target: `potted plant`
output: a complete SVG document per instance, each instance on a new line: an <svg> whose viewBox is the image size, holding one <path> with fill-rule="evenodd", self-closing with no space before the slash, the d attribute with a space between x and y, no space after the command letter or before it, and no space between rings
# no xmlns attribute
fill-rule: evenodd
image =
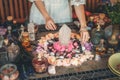
<svg viewBox="0 0 120 80"><path fill-rule="evenodd" d="M113 44L111 44L111 41L112 41L112 43L115 43L116 41L118 41L118 36L120 34L120 2L119 1L115 4L114 5L106 5L106 12L108 16L111 19L111 24L112 24L113 28L112 28L112 34L111 37L108 39L108 42L109 44L113 45ZM111 4L112 4L112 3ZM113 36L114 36L114 37ZM109 42L110 42L110 43ZM116 45L117 46L117 45Z"/></svg>
<svg viewBox="0 0 120 80"><path fill-rule="evenodd" d="M111 23L114 24L120 24L120 2L115 3L117 4L111 5L106 5L106 12L109 18L111 19Z"/></svg>

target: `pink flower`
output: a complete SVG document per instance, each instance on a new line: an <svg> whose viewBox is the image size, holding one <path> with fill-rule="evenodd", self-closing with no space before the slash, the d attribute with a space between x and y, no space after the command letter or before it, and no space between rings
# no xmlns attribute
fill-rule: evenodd
<svg viewBox="0 0 120 80"><path fill-rule="evenodd" d="M67 54L68 59L69 58L72 58L72 55L71 54Z"/></svg>
<svg viewBox="0 0 120 80"><path fill-rule="evenodd" d="M75 42L72 44L76 47L79 45L77 44L79 43Z"/></svg>
<svg viewBox="0 0 120 80"><path fill-rule="evenodd" d="M72 42L70 42L67 47L68 51L68 52L72 51L73 47L74 48L72 44Z"/></svg>
<svg viewBox="0 0 120 80"><path fill-rule="evenodd" d="M54 49L58 51L62 50L61 49L61 47L60 42L55 42L53 45Z"/></svg>
<svg viewBox="0 0 120 80"><path fill-rule="evenodd" d="M63 45L62 44L60 52L61 51L65 51L65 46Z"/></svg>
<svg viewBox="0 0 120 80"><path fill-rule="evenodd" d="M72 42L70 42L67 46L59 44L61 43L59 42L55 42L53 45L54 49L58 51L62 51L62 52L66 50L67 48L67 52L68 52L72 51L73 47Z"/></svg>

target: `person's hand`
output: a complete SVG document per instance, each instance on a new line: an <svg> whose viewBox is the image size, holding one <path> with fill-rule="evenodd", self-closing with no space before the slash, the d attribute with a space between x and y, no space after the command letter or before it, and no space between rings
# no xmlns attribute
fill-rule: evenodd
<svg viewBox="0 0 120 80"><path fill-rule="evenodd" d="M45 29L46 28L48 30L56 30L57 27L54 22L51 18L50 18L46 19Z"/></svg>
<svg viewBox="0 0 120 80"><path fill-rule="evenodd" d="M80 30L81 40L82 45L83 44L89 40L90 38L89 32L88 32L86 28L81 28Z"/></svg>

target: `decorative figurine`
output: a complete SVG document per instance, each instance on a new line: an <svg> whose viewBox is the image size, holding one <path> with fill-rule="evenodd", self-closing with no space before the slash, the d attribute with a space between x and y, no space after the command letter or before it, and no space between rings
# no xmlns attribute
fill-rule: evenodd
<svg viewBox="0 0 120 80"><path fill-rule="evenodd" d="M98 24L97 28L95 28L92 30L91 37L92 35L91 40L91 41L93 44L94 45L98 45L100 43L100 39L104 38L104 31L102 30L100 25Z"/></svg>
<svg viewBox="0 0 120 80"><path fill-rule="evenodd" d="M97 47L96 45L96 54L100 55L104 55L106 51L106 49L104 43L105 43L103 38L102 40L101 38L100 43Z"/></svg>
<svg viewBox="0 0 120 80"><path fill-rule="evenodd" d="M19 38L20 42L22 39L22 35L24 32L24 26L22 24L20 28L21 32Z"/></svg>

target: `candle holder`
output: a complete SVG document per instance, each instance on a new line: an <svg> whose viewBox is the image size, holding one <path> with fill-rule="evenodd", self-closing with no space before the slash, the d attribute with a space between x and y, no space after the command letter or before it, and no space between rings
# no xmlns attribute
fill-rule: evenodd
<svg viewBox="0 0 120 80"><path fill-rule="evenodd" d="M114 49L114 53L115 52L118 46L118 41L117 36L113 34L110 38L109 40L108 38L109 47L113 48Z"/></svg>
<svg viewBox="0 0 120 80"><path fill-rule="evenodd" d="M39 58L41 59L37 58L33 58L32 63L33 66L36 72L41 73L43 73L47 71L48 67L48 62L47 58L43 57Z"/></svg>

